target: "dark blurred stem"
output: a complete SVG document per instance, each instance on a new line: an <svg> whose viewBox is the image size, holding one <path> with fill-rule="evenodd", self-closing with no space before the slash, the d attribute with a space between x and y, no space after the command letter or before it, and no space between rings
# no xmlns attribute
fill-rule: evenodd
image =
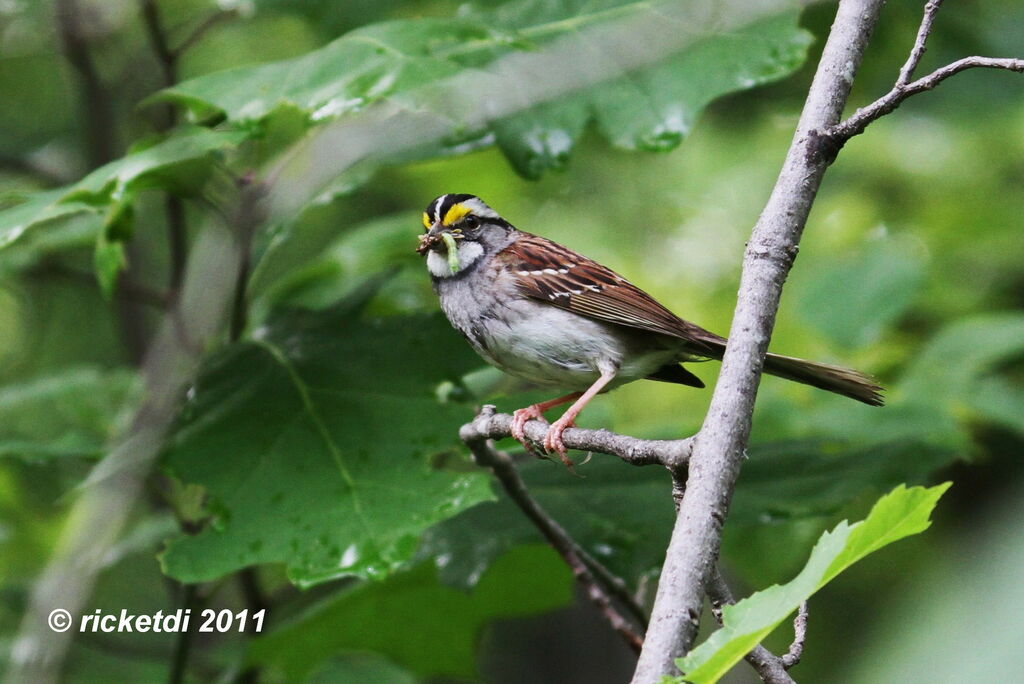
<svg viewBox="0 0 1024 684"><path fill-rule="evenodd" d="M236 577L250 615L269 608L271 603L262 588L256 568L250 567L243 569L236 573ZM260 677L260 668L253 665L242 670L234 680L236 684L256 684Z"/></svg>
<svg viewBox="0 0 1024 684"><path fill-rule="evenodd" d="M230 340L239 340L247 324L247 283L249 275L251 258L250 250L246 249L242 255L242 262L237 275L230 321Z"/></svg>
<svg viewBox="0 0 1024 684"><path fill-rule="evenodd" d="M269 608L269 602L262 588L257 571L252 567L242 569L237 574L239 585L247 606L251 614Z"/></svg>
<svg viewBox="0 0 1024 684"><path fill-rule="evenodd" d="M195 630L190 627L179 632L172 658L168 679L168 684L180 684L185 681L185 676L187 668L189 655L193 641L193 634ZM181 605L183 609L190 611L191 618L198 621L200 617L201 608L204 602L198 591L198 585L192 584L183 584Z"/></svg>
<svg viewBox="0 0 1024 684"><path fill-rule="evenodd" d="M142 17L151 48L160 67L163 87L170 87L178 83L178 63L181 53L170 47L156 0L139 0ZM187 256L187 227L183 202L176 196L168 194L165 201L165 209L167 220L169 255L169 287L172 297L176 298L180 288ZM176 109L171 103L159 107L157 130L162 133L170 130L177 124Z"/></svg>
<svg viewBox="0 0 1024 684"><path fill-rule="evenodd" d="M178 53L170 49L162 23L158 6L155 0L139 0L142 16L150 43L161 68L164 84L168 86L175 84L178 79L177 75Z"/></svg>
<svg viewBox="0 0 1024 684"><path fill-rule="evenodd" d="M79 0L56 0L56 21L63 52L77 76L81 114L81 119L84 123L84 144L89 168L96 168L113 160L118 152L114 132L117 128L110 94L103 85L89 50L88 42L82 29L83 19ZM115 302L122 340L129 360L135 365L141 365L147 341L143 311L127 293L132 288L130 272L123 272L118 280ZM139 255L130 242L127 246L129 264L137 264Z"/></svg>
<svg viewBox="0 0 1024 684"><path fill-rule="evenodd" d="M218 24L238 17L240 12L236 9L223 9L212 14L200 23L179 45L173 52L176 57L180 57L193 45L204 36L207 32Z"/></svg>
<svg viewBox="0 0 1024 684"><path fill-rule="evenodd" d="M56 20L62 48L66 58L76 73L80 95L81 120L85 122L85 131L89 168L100 166L114 159L116 155L116 143L114 139L114 116L111 104L112 100L103 85L88 48L88 43L82 32L82 18L78 0L56 0Z"/></svg>

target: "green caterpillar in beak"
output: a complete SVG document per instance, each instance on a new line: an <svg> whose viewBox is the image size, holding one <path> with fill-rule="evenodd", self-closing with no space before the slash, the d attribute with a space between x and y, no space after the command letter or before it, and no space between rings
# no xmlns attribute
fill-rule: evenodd
<svg viewBox="0 0 1024 684"><path fill-rule="evenodd" d="M452 234L447 232L443 232L441 237L446 246L447 252L447 259L450 271L454 276L459 270L459 261L456 243L456 240Z"/></svg>

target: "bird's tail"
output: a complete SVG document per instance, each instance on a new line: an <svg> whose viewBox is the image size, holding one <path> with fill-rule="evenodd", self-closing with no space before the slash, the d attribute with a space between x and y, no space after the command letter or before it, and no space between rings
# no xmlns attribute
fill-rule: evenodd
<svg viewBox="0 0 1024 684"><path fill-rule="evenodd" d="M827 364L819 363L796 358L769 353L765 361L764 372L779 377L815 387L846 396L872 406L881 406L884 402L881 394L883 390L871 377L857 371Z"/></svg>

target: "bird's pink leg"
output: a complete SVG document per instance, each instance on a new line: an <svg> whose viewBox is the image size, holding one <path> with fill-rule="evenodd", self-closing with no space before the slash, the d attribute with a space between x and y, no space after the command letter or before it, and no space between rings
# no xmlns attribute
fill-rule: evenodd
<svg viewBox="0 0 1024 684"><path fill-rule="evenodd" d="M539 456L526 438L524 429L526 422L532 419L543 420L543 412L549 409L572 401L580 397L582 393L576 392L513 411L513 420L510 427L511 436L523 445L527 451Z"/></svg>
<svg viewBox="0 0 1024 684"><path fill-rule="evenodd" d="M558 454L561 460L571 470L574 465L567 455L567 450L562 440L562 433L569 427L574 426L574 421L589 401L601 391L615 376L615 371L605 371L576 401L557 421L551 425L545 437L543 445L546 451Z"/></svg>

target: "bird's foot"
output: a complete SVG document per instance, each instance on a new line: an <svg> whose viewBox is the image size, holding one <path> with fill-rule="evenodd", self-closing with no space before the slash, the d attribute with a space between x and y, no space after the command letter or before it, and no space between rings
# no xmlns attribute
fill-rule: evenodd
<svg viewBox="0 0 1024 684"><path fill-rule="evenodd" d="M567 428L575 426L572 418L568 419L564 416L551 424L545 436L543 444L544 449L549 453L557 454L562 462L569 470L574 472L574 463L567 455L567 449L562 440L562 434Z"/></svg>
<svg viewBox="0 0 1024 684"><path fill-rule="evenodd" d="M510 428L511 436L517 441L523 445L527 452L538 458L545 458L542 454L538 453L525 434L525 424L530 420L534 419L545 421L541 407L537 404L513 411L513 419Z"/></svg>

